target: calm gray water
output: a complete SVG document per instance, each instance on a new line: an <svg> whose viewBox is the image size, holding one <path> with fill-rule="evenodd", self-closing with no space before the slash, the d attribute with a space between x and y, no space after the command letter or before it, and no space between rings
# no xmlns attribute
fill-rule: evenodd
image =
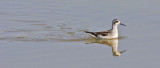
<svg viewBox="0 0 160 68"><path fill-rule="evenodd" d="M159 20L160 16L159 0L118 0L120 1L114 0L83 0L1 0L0 5L0 64L0 68L119 68L155 68L159 67L160 60L159 57L160 48L159 44L160 26ZM127 25L126 27L122 26L119 26L119 34L122 38L118 39L108 40L98 40L91 38L86 34L83 31L87 30L92 31L102 31L111 28L111 21L116 18L119 19L122 23Z"/></svg>

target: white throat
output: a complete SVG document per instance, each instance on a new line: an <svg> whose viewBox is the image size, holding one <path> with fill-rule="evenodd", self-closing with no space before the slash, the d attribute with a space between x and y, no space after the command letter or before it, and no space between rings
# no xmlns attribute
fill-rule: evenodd
<svg viewBox="0 0 160 68"><path fill-rule="evenodd" d="M111 31L112 30L115 37L118 37L118 30L117 25L114 25L113 23L112 27Z"/></svg>

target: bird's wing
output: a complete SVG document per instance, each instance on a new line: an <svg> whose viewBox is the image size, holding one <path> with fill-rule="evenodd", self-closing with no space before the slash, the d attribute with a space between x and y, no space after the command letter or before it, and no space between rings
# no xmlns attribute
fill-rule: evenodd
<svg viewBox="0 0 160 68"><path fill-rule="evenodd" d="M93 32L85 31L85 33L88 33L96 37L100 35L103 36L108 36L109 35L111 31L109 30L107 31L97 32Z"/></svg>
<svg viewBox="0 0 160 68"><path fill-rule="evenodd" d="M108 36L109 35L111 31L109 29L108 31L96 32L97 35L106 36Z"/></svg>

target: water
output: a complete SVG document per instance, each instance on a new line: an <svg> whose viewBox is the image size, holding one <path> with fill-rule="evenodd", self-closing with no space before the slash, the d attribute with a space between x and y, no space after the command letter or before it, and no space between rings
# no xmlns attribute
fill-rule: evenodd
<svg viewBox="0 0 160 68"><path fill-rule="evenodd" d="M119 1L113 0L104 0L100 1L96 0L88 1L90 0L2 0L0 3L0 64L0 68L107 68L118 68L116 67L125 68L127 67L132 68L144 68L159 67L160 56L159 53L159 40L160 40L158 35L160 35L159 29L160 29L159 25L160 9L158 8L159 4L159 0L151 0L153 1L147 0L123 0ZM102 31L111 28L111 21L117 17L122 23L128 26L124 27L119 25L119 35L123 38L118 39L108 40L98 40L91 38L86 34L83 31L87 30L92 31Z"/></svg>

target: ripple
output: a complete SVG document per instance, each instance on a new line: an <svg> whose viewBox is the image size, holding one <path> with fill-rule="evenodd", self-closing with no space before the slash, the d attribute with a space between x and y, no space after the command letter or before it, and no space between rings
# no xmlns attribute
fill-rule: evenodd
<svg viewBox="0 0 160 68"><path fill-rule="evenodd" d="M109 39L98 39L91 37L85 37L81 39L56 39L56 40L65 42L64 41L68 42L67 41L69 42L76 41L89 41L102 40L111 40ZM116 39L123 39L127 37L128 36L121 36Z"/></svg>
<svg viewBox="0 0 160 68"><path fill-rule="evenodd" d="M30 31L34 31L32 30L7 30L3 32L21 32Z"/></svg>
<svg viewBox="0 0 160 68"><path fill-rule="evenodd" d="M47 27L43 27L46 28L54 28L51 26L45 26Z"/></svg>
<svg viewBox="0 0 160 68"><path fill-rule="evenodd" d="M73 29L71 28L67 28L62 27L62 28L59 29Z"/></svg>
<svg viewBox="0 0 160 68"><path fill-rule="evenodd" d="M29 24L32 25L48 25L46 24Z"/></svg>
<svg viewBox="0 0 160 68"><path fill-rule="evenodd" d="M43 21L39 21L29 20L14 20L12 21L21 22L41 22Z"/></svg>

